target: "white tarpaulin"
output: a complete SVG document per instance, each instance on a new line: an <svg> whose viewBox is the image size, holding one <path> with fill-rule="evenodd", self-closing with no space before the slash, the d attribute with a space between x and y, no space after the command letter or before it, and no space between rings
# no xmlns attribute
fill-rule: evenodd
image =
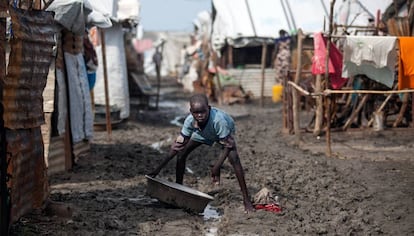
<svg viewBox="0 0 414 236"><path fill-rule="evenodd" d="M113 21L120 21L128 19L138 21L140 12L140 5L139 0L86 0L90 2L93 7L93 9L106 15L110 16Z"/></svg>
<svg viewBox="0 0 414 236"><path fill-rule="evenodd" d="M98 5L95 9L101 12L105 12L109 15L113 22L112 27L104 29L105 39L106 66L107 70L108 78L109 106L120 109L120 118L125 119L129 117L130 111L128 81L126 63L126 59L124 43L124 33L121 24L117 21L127 20L138 21L140 8L139 0L89 0L93 6ZM99 64L96 77L96 83L94 89L94 98L95 104L101 105L105 105L105 96L104 77L103 70L104 66L102 62L102 48L100 44L96 48Z"/></svg>
<svg viewBox="0 0 414 236"><path fill-rule="evenodd" d="M278 1L274 0L257 0L253 1L245 0L212 0L217 13L213 23L213 30L212 35L213 45L218 45L216 46L224 45L225 39L230 40L241 38L261 37L262 38L276 38L278 30L276 26L281 25L281 19L277 17L278 7ZM228 43L232 44L231 41Z"/></svg>
<svg viewBox="0 0 414 236"><path fill-rule="evenodd" d="M108 79L109 101L111 107L115 107L120 109L120 118L125 119L129 117L130 110L129 109L129 95L127 75L126 60L124 44L123 31L121 25L118 23L113 23L113 26L104 30L106 47L106 56ZM102 49L100 44L96 49L99 62L94 90L94 98L95 104L105 105L105 96L104 77L103 70L104 66L102 63Z"/></svg>
<svg viewBox="0 0 414 236"><path fill-rule="evenodd" d="M282 0L213 0L213 5L217 12L213 23L212 42L215 48L221 48L226 41L231 44L237 39L242 38L260 37L264 38L268 37L273 38L279 37L278 33L281 28L289 32L296 30L292 26L295 25L296 29L300 28L305 32L311 32L322 31L324 26L324 21L328 22L328 13L330 6L330 0ZM371 14L376 15L377 10L383 12L393 0L383 0L379 1L369 0L359 0ZM335 14L338 10L342 1L336 1L335 8Z"/></svg>

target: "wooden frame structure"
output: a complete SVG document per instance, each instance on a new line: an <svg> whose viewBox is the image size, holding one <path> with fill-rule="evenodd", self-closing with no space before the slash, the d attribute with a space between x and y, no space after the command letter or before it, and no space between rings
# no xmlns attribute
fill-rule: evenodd
<svg viewBox="0 0 414 236"><path fill-rule="evenodd" d="M343 126L339 130L344 131L349 128L352 122L368 100L371 95L382 95L386 96L384 100L381 104L373 113L369 119L367 127L374 125L374 116L382 111L394 94L404 94L402 100L402 105L392 126L393 128L398 126L402 120L408 106L409 96L411 93L412 101L412 107L414 107L414 89L410 89L396 90L396 86L393 90L360 90L348 89L340 90L322 89L323 86L329 89L329 76L328 69L326 69L324 76L320 75L316 76L314 92L310 92L300 86L300 79L303 74L308 72L302 70L302 55L304 49L302 42L305 37L299 29L298 38L298 43L297 64L294 81L285 78L283 85L285 87L284 98L283 116L284 120L284 129L294 133L295 137L295 144L298 146L302 138L300 128L300 98L303 96L315 98L316 102L316 109L314 119L315 125L313 131L314 135L320 135L322 131L323 123L325 123L326 149L326 156L330 157L332 155L331 146L331 124L333 116L333 107L337 105L336 100L338 95L363 95L358 105L351 114ZM331 39L339 36L332 35L333 29L332 17L333 13L333 7L336 1L331 1L329 31L327 37L326 62L325 67L328 68L330 48L329 47ZM374 28L355 26L359 29L368 30L378 33L379 27L378 21ZM411 126L414 127L414 113L411 111ZM287 109L291 103L292 110ZM349 28L354 26L345 26ZM344 27L342 24L340 27Z"/></svg>

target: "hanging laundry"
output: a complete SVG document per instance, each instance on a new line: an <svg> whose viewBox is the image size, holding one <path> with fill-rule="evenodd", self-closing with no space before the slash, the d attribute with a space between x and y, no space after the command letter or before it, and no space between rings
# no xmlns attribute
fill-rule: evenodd
<svg viewBox="0 0 414 236"><path fill-rule="evenodd" d="M414 56L413 58L414 52L414 37L399 37L399 55L398 80L398 89L405 89L414 88Z"/></svg>
<svg viewBox="0 0 414 236"><path fill-rule="evenodd" d="M343 87L347 80L347 78L343 78L341 74L342 74L342 63L343 59L342 54L336 46L331 42L330 45L330 52L329 57L330 57L328 66L329 70L329 75L331 87L334 89L339 89ZM326 50L327 40L323 36L321 32L319 32L314 34L314 55L312 59L312 75L321 74L325 74L326 56Z"/></svg>
<svg viewBox="0 0 414 236"><path fill-rule="evenodd" d="M397 37L389 36L347 36L345 41L344 50L344 59L342 77L348 77L360 74L364 74L369 78L390 88L392 89L395 78L394 76L395 72L395 66L397 55L395 48Z"/></svg>

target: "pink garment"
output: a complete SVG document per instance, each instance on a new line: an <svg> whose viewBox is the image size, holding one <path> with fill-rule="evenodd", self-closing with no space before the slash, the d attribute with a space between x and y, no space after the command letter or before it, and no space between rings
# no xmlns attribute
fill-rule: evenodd
<svg viewBox="0 0 414 236"><path fill-rule="evenodd" d="M345 84L348 78L342 78L341 73L342 75L342 64L343 59L341 53L331 41L330 48L330 58L328 66L329 70L330 84L333 89L338 89L342 88ZM317 74L325 74L326 56L326 39L323 37L321 32L319 32L314 34L314 55L312 59L312 74L316 75Z"/></svg>
<svg viewBox="0 0 414 236"><path fill-rule="evenodd" d="M134 48L137 53L143 53L147 50L151 49L153 47L153 43L152 40L146 39L136 40L138 39L133 39L133 44Z"/></svg>

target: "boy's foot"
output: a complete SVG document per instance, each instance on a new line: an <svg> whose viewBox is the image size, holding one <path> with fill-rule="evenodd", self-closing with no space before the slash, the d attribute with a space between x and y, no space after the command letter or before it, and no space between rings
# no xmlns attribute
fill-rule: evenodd
<svg viewBox="0 0 414 236"><path fill-rule="evenodd" d="M244 201L245 213L248 214L248 213L255 212L256 210L250 201Z"/></svg>

